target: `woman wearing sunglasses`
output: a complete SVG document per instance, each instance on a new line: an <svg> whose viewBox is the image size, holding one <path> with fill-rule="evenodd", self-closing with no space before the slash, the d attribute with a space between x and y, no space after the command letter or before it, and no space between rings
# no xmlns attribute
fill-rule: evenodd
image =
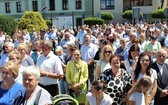
<svg viewBox="0 0 168 105"><path fill-rule="evenodd" d="M153 85L152 86L148 91L148 97L149 95L148 100L149 105L154 105L154 103L153 99L155 95L157 88L157 74L155 70L151 68L151 59L149 55L145 53L141 53L143 54L140 54L137 64L136 68L135 69L134 73L132 77L132 86L136 86L134 85L142 78L147 75L148 76L149 76L151 80Z"/></svg>
<svg viewBox="0 0 168 105"><path fill-rule="evenodd" d="M109 45L107 45L103 47L100 60L98 61L96 67L95 78L98 79L98 77L99 77L101 73L110 68L111 68L109 61L110 56L113 55L113 50L111 46Z"/></svg>

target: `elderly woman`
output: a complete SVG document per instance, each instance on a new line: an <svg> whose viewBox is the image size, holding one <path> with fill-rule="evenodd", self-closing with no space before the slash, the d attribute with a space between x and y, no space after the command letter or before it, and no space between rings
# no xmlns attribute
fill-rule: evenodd
<svg viewBox="0 0 168 105"><path fill-rule="evenodd" d="M18 74L18 68L17 64L16 64L13 62L10 61L6 63L2 66L2 77L3 81L0 82L0 105L19 105L21 104L23 99L24 99L25 92L25 88L20 84L21 83L15 82L15 78L17 78Z"/></svg>
<svg viewBox="0 0 168 105"><path fill-rule="evenodd" d="M98 79L98 78L102 72L103 72L108 69L111 68L109 61L110 56L113 55L113 50L111 46L109 45L107 45L103 47L101 55L101 59L97 62L96 69L95 78Z"/></svg>
<svg viewBox="0 0 168 105"><path fill-rule="evenodd" d="M52 96L48 93L49 92L39 86L38 85L40 76L40 72L39 71L36 67L32 66L27 67L25 70L24 68L23 75L23 84L26 89L26 93L24 105L48 105L52 104L52 102L50 98Z"/></svg>
<svg viewBox="0 0 168 105"><path fill-rule="evenodd" d="M21 55L21 60L20 64L25 67L29 66L34 65L34 62L32 58L28 55L27 56L28 46L26 44L22 43L20 43L17 48L18 52L19 51Z"/></svg>
<svg viewBox="0 0 168 105"><path fill-rule="evenodd" d="M69 85L69 88L75 92L75 96L77 97L73 97L81 104L79 105L84 105L86 98L87 86L86 82L88 79L88 68L87 63L83 61L79 58L81 58L81 51L80 53L79 49L78 49L73 52L73 56L74 60L69 61L66 67L66 79Z"/></svg>
<svg viewBox="0 0 168 105"><path fill-rule="evenodd" d="M126 95L129 90L131 87L131 78L129 74L128 75L127 71L121 68L120 67L120 60L119 56L115 55L112 55L109 60L109 62L111 65L111 69L108 69L101 74L99 78L99 80L103 80L108 84L107 88L105 92L106 93L111 96L111 98L115 101L113 101L112 105L123 105L125 103L126 99Z"/></svg>

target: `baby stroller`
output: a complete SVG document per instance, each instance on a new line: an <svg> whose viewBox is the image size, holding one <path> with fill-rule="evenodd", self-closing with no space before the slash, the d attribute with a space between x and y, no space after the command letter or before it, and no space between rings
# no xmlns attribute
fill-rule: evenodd
<svg viewBox="0 0 168 105"><path fill-rule="evenodd" d="M79 105L78 101L74 99L74 98L69 95L65 94L59 94L61 95L57 95L52 98L53 105Z"/></svg>

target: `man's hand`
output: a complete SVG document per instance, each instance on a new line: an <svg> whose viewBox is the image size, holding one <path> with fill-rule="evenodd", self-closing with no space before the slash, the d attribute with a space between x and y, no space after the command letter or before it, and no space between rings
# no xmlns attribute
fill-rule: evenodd
<svg viewBox="0 0 168 105"><path fill-rule="evenodd" d="M163 90L160 95L161 98L167 96L168 94L168 90Z"/></svg>

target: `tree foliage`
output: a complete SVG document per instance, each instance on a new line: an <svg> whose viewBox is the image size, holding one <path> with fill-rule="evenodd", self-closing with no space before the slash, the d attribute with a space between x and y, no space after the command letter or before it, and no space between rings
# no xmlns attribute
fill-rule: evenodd
<svg viewBox="0 0 168 105"><path fill-rule="evenodd" d="M44 30L48 29L48 27L45 21L42 17L42 15L38 12L26 11L23 15L19 23L18 28L19 29L21 30L26 29L30 32L32 32L32 28L34 28L38 31L41 29L46 29Z"/></svg>
<svg viewBox="0 0 168 105"><path fill-rule="evenodd" d="M104 24L104 20L100 18L94 17L89 17L85 19L84 20L84 24L89 25L89 26L99 24L99 25L103 25Z"/></svg>
<svg viewBox="0 0 168 105"><path fill-rule="evenodd" d="M127 11L123 12L122 17L126 19L132 19L132 10L125 10ZM140 18L144 17L143 16L142 12L140 12Z"/></svg>
<svg viewBox="0 0 168 105"><path fill-rule="evenodd" d="M11 36L13 32L14 32L16 27L17 27L18 23L18 21L14 19L14 18L10 16L0 15L0 31L4 31L5 32L9 35Z"/></svg>
<svg viewBox="0 0 168 105"><path fill-rule="evenodd" d="M114 15L110 12L101 12L101 19L108 20L112 20L114 17Z"/></svg>
<svg viewBox="0 0 168 105"><path fill-rule="evenodd" d="M48 27L51 27L52 25L52 21L50 20L45 20L46 23Z"/></svg>
<svg viewBox="0 0 168 105"><path fill-rule="evenodd" d="M164 13L164 9L156 9L158 10L154 10L152 13L152 18L161 18L159 19L165 18Z"/></svg>

